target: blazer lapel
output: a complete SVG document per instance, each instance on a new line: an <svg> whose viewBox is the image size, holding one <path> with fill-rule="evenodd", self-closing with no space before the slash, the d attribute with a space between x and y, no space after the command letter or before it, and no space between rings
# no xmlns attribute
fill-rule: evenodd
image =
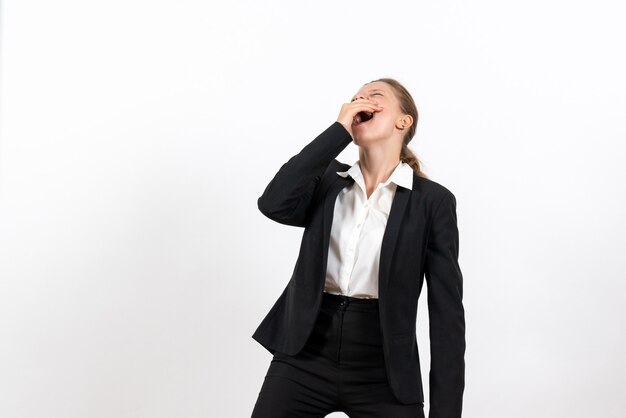
<svg viewBox="0 0 626 418"><path fill-rule="evenodd" d="M387 222L386 228L383 237L381 246L379 266L379 281L378 285L379 293L379 298L383 297L387 288L390 279L389 275L391 264L398 239L399 232L406 210L405 211L412 190L408 189L404 187L398 186L395 193Z"/></svg>

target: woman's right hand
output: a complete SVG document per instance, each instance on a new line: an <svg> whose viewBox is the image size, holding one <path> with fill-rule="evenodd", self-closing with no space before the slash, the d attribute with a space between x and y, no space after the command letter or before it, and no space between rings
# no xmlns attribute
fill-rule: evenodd
<svg viewBox="0 0 626 418"><path fill-rule="evenodd" d="M353 136L352 127L361 122L359 112L366 112L373 113L382 110L383 108L375 102L363 98L359 98L349 103L344 103L341 108L337 121L341 123L348 132Z"/></svg>

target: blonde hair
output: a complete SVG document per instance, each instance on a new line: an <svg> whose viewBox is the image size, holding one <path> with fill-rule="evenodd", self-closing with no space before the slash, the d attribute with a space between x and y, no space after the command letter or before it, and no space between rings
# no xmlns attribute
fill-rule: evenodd
<svg viewBox="0 0 626 418"><path fill-rule="evenodd" d="M379 78L381 79L374 80L367 84L375 82L383 82L391 86L400 103L400 107L402 112L409 115L413 118L413 123L408 129L403 139L403 143L400 155L400 160L411 166L414 172L419 176L424 178L428 178L426 174L421 170L421 164L418 158L408 146L409 143L414 137L418 120L418 111L414 101L411 95L405 87L401 83L394 79L390 78Z"/></svg>

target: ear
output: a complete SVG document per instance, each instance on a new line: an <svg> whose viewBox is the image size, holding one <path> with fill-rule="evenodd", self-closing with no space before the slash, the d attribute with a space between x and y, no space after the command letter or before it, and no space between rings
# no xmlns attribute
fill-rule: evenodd
<svg viewBox="0 0 626 418"><path fill-rule="evenodd" d="M402 118L398 119L396 123L396 127L401 130L407 129L412 125L413 121L413 120L412 116L408 115L404 115Z"/></svg>

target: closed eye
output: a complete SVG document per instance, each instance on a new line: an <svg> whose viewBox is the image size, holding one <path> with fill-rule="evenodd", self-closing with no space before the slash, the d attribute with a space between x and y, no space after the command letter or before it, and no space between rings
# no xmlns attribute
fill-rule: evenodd
<svg viewBox="0 0 626 418"><path fill-rule="evenodd" d="M373 93L372 96L377 95L384 96L380 93ZM350 101L353 102L357 99L355 98L354 98Z"/></svg>

